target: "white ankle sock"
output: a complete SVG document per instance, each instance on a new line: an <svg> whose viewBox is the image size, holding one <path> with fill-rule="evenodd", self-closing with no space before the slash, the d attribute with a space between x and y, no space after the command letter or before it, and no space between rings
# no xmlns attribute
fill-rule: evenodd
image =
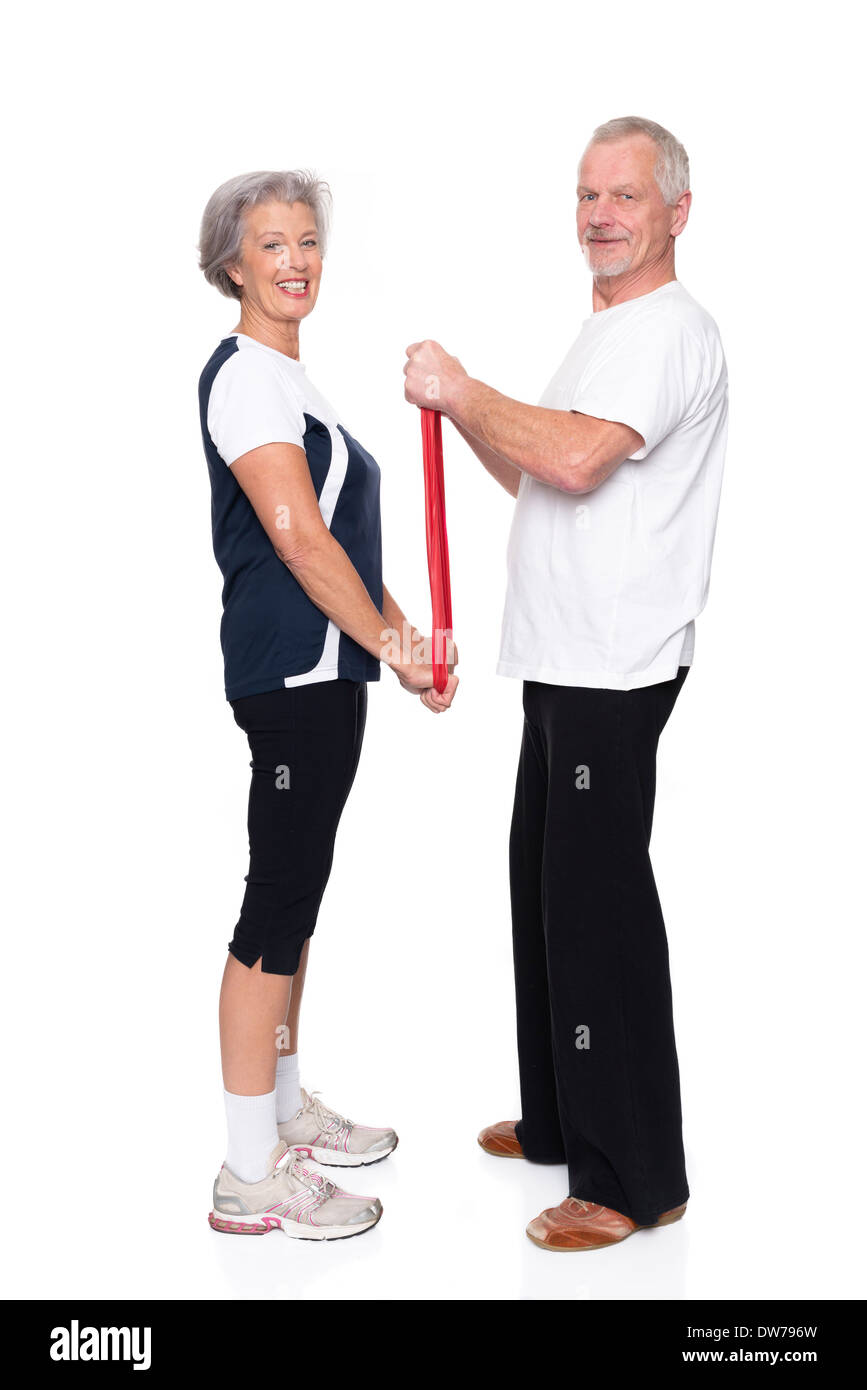
<svg viewBox="0 0 867 1390"><path fill-rule="evenodd" d="M263 1095L235 1095L224 1090L224 1094L228 1131L228 1144L225 1164L242 1182L251 1183L258 1182L267 1175L269 1155L280 1141L276 1127L276 1091Z"/></svg>
<svg viewBox="0 0 867 1390"><path fill-rule="evenodd" d="M293 1118L301 1108L302 1104L299 1071L299 1059L297 1053L278 1056L276 1074L276 1123L281 1124Z"/></svg>

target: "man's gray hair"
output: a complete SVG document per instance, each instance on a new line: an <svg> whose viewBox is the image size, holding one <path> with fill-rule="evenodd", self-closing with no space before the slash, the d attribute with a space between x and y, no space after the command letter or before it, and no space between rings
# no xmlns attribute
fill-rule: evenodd
<svg viewBox="0 0 867 1390"><path fill-rule="evenodd" d="M666 205L673 206L690 187L689 160L685 149L672 133L660 125L648 119L634 116L611 119L595 129L588 144L587 149L594 144L621 139L632 134L642 133L650 137L657 147L657 158L654 171L657 184Z"/></svg>
<svg viewBox="0 0 867 1390"><path fill-rule="evenodd" d="M261 171L238 176L227 181L217 188L208 201L202 219L199 243L199 265L208 281L228 297L241 299L241 289L231 278L224 267L240 260L245 214L253 207L267 202L304 203L310 207L319 237L321 254L325 254L331 214L331 193L328 185L309 170Z"/></svg>

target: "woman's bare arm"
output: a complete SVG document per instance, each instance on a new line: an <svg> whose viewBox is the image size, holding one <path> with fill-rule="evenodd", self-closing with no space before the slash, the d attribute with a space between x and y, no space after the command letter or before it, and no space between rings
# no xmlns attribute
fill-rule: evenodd
<svg viewBox="0 0 867 1390"><path fill-rule="evenodd" d="M388 664L406 689L420 692L433 686L433 666L412 661L411 653L403 653L393 642L390 622L375 606L346 552L331 534L323 521L304 449L288 443L270 443L250 451L231 464L232 472L254 509L275 550L312 602L342 630L375 658Z"/></svg>
<svg viewBox="0 0 867 1390"><path fill-rule="evenodd" d="M323 521L304 450L289 443L274 443L255 448L232 463L232 471L252 505L279 558L286 564L308 596L337 626L377 659L382 659L386 624L346 553L331 534Z"/></svg>
<svg viewBox="0 0 867 1390"><path fill-rule="evenodd" d="M424 640L422 634L411 624L402 610L385 585L383 583L383 596L382 613L388 627L398 634L401 642L407 640L412 647L416 646Z"/></svg>

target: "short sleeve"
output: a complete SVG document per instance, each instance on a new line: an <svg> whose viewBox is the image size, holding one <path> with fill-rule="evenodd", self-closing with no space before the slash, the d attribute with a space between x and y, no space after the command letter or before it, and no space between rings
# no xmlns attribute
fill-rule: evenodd
<svg viewBox="0 0 867 1390"><path fill-rule="evenodd" d="M303 408L291 384L277 364L258 352L239 350L232 354L221 367L214 380L209 398L207 424L213 442L227 466L249 451L267 443L286 442L303 447L305 425Z"/></svg>
<svg viewBox="0 0 867 1390"><path fill-rule="evenodd" d="M570 400L569 409L597 418L626 424L642 436L646 444L628 457L635 460L643 459L691 414L701 396L706 372L705 352L699 339L674 315L649 317L631 325L626 336L608 344L590 364Z"/></svg>

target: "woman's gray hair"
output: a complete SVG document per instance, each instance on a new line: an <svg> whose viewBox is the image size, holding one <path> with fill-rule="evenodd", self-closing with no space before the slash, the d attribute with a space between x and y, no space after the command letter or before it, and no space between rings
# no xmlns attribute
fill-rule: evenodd
<svg viewBox="0 0 867 1390"><path fill-rule="evenodd" d="M648 119L634 116L611 119L595 129L586 149L595 144L615 140L637 133L647 134L657 146L657 158L654 171L657 184L666 205L673 206L690 187L689 160L685 149L672 133L660 125Z"/></svg>
<svg viewBox="0 0 867 1390"><path fill-rule="evenodd" d="M310 207L318 233L321 253L325 254L332 207L330 187L310 170L262 171L234 177L217 188L208 201L202 219L199 243L199 264L208 282L229 297L241 299L241 289L231 278L224 267L239 261L244 231L245 215L250 208L266 202L303 203Z"/></svg>

